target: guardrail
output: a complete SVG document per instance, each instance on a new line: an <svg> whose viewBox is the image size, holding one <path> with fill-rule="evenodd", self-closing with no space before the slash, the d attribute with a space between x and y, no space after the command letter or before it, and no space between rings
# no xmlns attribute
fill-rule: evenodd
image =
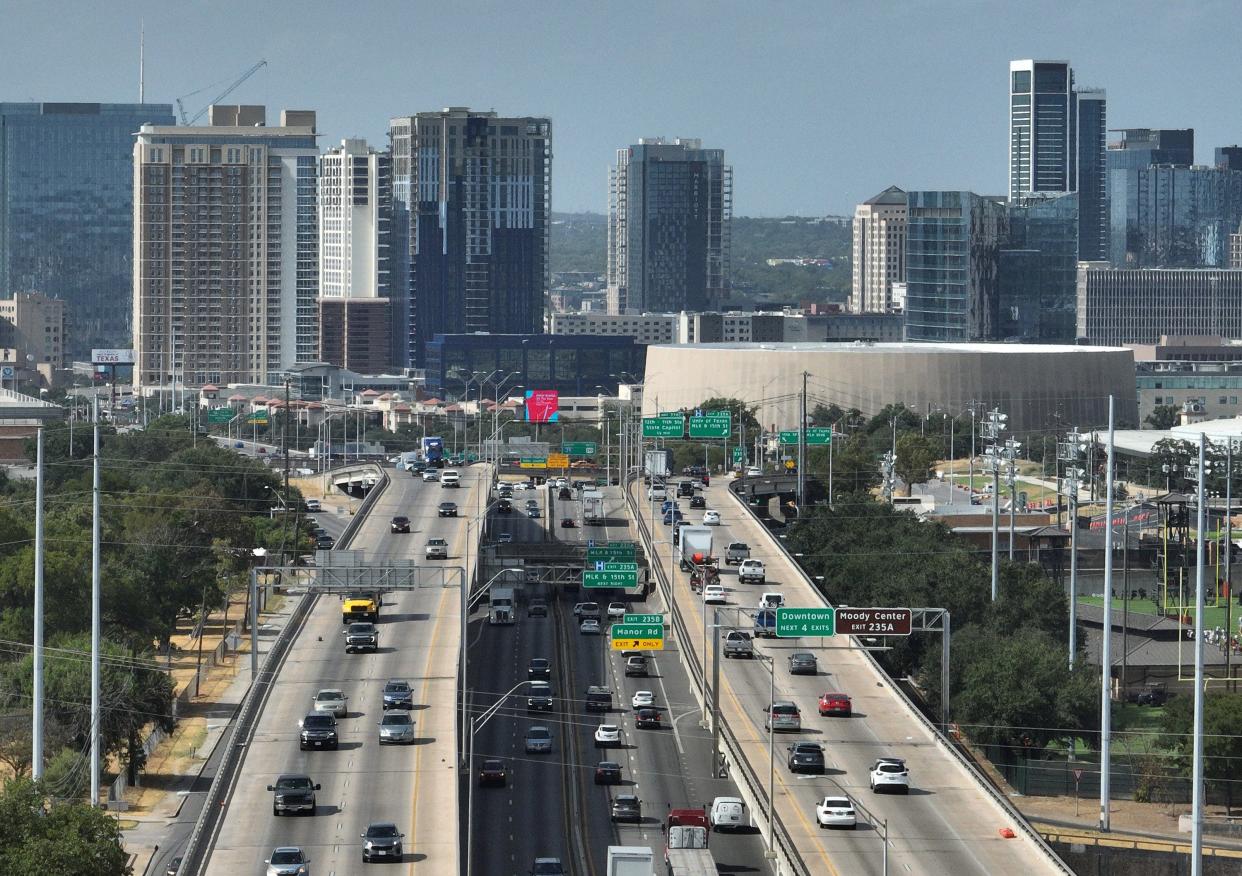
<svg viewBox="0 0 1242 876"><path fill-rule="evenodd" d="M687 670L696 683L701 706L708 696L707 683L701 661L695 653L679 607L673 597L671 584L664 571L663 564L656 560L650 564L663 591L673 630L683 645L678 651ZM751 767L735 735L727 723L721 720L721 741L738 770L745 785L745 792L754 800L763 802L766 808L768 797L764 783ZM812 876L811 871L803 860L774 806L772 812L772 823L767 826L773 848L785 863L787 871L802 876ZM635 480L631 474L623 488L627 503L650 557L657 556L653 537L629 487L629 481ZM752 812L758 814L758 807L752 806Z"/></svg>
<svg viewBox="0 0 1242 876"><path fill-rule="evenodd" d="M962 754L918 708L895 681L883 669L870 651L858 643L855 637L850 637L876 674L887 685L913 718L931 732L938 745L963 767L983 790L1015 821L1019 829L1067 876L1074 876L1074 872L1055 852L1040 833L1036 831L1022 814L991 782L973 763ZM771 541L826 608L832 604L786 548L779 538L768 538ZM730 483L728 491L733 498L760 527L768 531L751 506L740 497Z"/></svg>
<svg viewBox="0 0 1242 876"><path fill-rule="evenodd" d="M180 872L181 876L201 876L205 873L229 801L255 729L255 725L290 647L318 598L317 594L308 592L302 597L287 623L278 635L241 703L227 739L227 745L184 853ZM380 474L376 485L368 494L338 540L338 546L347 547L376 501L389 484L390 479L382 467L377 466Z"/></svg>

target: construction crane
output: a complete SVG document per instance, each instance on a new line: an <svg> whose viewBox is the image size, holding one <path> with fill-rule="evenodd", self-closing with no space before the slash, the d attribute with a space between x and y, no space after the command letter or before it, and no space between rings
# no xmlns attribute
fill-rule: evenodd
<svg viewBox="0 0 1242 876"><path fill-rule="evenodd" d="M188 117L182 99L191 97L219 84L213 83L181 97L175 99L182 125L192 125L199 121L212 105L220 102L248 79L256 72L267 65L267 60L261 60L248 69L222 92L218 95L192 117Z"/></svg>

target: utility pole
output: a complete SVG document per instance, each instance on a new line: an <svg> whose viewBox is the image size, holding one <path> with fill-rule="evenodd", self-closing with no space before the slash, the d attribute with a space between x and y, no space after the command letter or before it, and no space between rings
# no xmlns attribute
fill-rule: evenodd
<svg viewBox="0 0 1242 876"><path fill-rule="evenodd" d="M997 407L988 412L983 424L983 437L991 443L984 449L993 478L991 598L994 603L998 597L999 583L999 480L1000 466L1004 452L999 442L1001 433L1004 431L1008 416L1001 413Z"/></svg>
<svg viewBox="0 0 1242 876"><path fill-rule="evenodd" d="M1114 479L1113 451L1114 447L1114 397L1109 395L1109 423L1106 468L1106 536L1104 558L1105 562L1103 596L1103 630L1101 650L1101 712L1100 751L1101 758L1099 830L1106 832L1110 830L1111 680L1111 629L1113 554L1111 539L1111 529L1113 517Z"/></svg>
<svg viewBox="0 0 1242 876"><path fill-rule="evenodd" d="M1083 474L1083 470L1072 465L1076 455L1076 448L1074 453L1068 455L1065 473L1065 487L1069 494L1070 560L1069 627L1069 669L1073 669L1075 664L1077 645L1076 614L1077 604L1077 531L1078 527L1077 518L1079 480ZM1075 432L1072 438L1076 441L1077 436Z"/></svg>
<svg viewBox="0 0 1242 876"><path fill-rule="evenodd" d="M1191 876L1202 876L1202 848L1204 776L1203 755L1204 670L1205 552L1205 542L1207 529L1205 487L1209 470L1205 458L1206 436L1200 432L1197 477L1197 513L1196 552L1195 637L1194 658L1195 662L1192 779L1192 833Z"/></svg>
<svg viewBox="0 0 1242 876"><path fill-rule="evenodd" d="M880 470L882 477L882 497L892 504L893 496L895 488L895 477L894 473L896 458L894 453L890 451L883 456L880 465Z"/></svg>
<svg viewBox="0 0 1242 876"><path fill-rule="evenodd" d="M1007 465L1007 480L1011 495L1009 521L1008 558L1010 562L1014 561L1015 516L1016 510L1016 455L1022 444L1011 438L1005 442L1005 457Z"/></svg>
<svg viewBox="0 0 1242 876"><path fill-rule="evenodd" d="M1225 629L1225 675L1227 688L1231 690L1235 687L1232 678L1231 661L1233 636L1232 629L1231 607L1234 596L1232 591L1231 568L1232 546L1232 453L1235 439L1229 438L1227 442L1226 464L1225 549L1224 565L1225 591L1226 595L1225 606L1226 610Z"/></svg>
<svg viewBox="0 0 1242 876"><path fill-rule="evenodd" d="M99 802L101 763L101 687L100 665L101 655L101 464L99 423L96 415L93 432L92 543L91 661L90 672L91 694L90 737L90 806L95 807ZM97 410L98 399L94 402Z"/></svg>
<svg viewBox="0 0 1242 876"><path fill-rule="evenodd" d="M799 518L804 513L805 497L806 432L807 424L807 381L809 374L806 370L802 374L802 388L800 397L799 414L797 455L798 477L797 481Z"/></svg>
<svg viewBox="0 0 1242 876"><path fill-rule="evenodd" d="M43 754L44 704L43 699L44 677L44 476L44 429L41 424L37 430L34 580L33 659L33 676L32 707L33 720L32 735L32 779L39 780L43 775Z"/></svg>

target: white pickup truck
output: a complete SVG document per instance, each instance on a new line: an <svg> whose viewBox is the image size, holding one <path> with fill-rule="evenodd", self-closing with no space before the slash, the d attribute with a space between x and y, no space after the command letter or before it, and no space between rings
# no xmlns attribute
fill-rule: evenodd
<svg viewBox="0 0 1242 876"><path fill-rule="evenodd" d="M755 559L746 559L741 562L738 573L740 583L763 584L766 582L766 570L763 562Z"/></svg>

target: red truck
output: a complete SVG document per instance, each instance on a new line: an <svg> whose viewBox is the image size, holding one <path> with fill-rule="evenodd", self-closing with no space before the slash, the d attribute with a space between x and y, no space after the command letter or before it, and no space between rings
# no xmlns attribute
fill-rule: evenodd
<svg viewBox="0 0 1242 876"><path fill-rule="evenodd" d="M705 808L677 808L669 810L666 821L662 828L665 835L665 864L670 865L670 850L675 853L672 857L679 857L675 850L707 849L710 832L709 819Z"/></svg>

